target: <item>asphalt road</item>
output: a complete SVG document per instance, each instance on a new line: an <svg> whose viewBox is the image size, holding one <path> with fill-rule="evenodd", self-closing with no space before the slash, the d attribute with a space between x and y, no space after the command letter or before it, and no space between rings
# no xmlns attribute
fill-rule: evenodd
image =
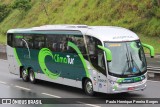
<svg viewBox="0 0 160 107"><path fill-rule="evenodd" d="M116 94L109 94L95 93L97 94L93 97L85 95L85 93L80 89L75 88L67 86L57 84L43 81L38 81L38 83L36 84L32 84L28 82L23 82L18 76L10 74L7 67L8 67L8 64L6 60L1 60L0 58L0 98L58 98L60 99L55 99L55 101L62 102L66 103L66 101L61 101L61 98L72 98L77 102L74 104L62 104L54 105L55 106L64 107L89 107L107 107L105 106L112 107L118 107L116 106L123 107L135 107L139 106L144 107L148 106L149 107L157 107L160 105L154 105L140 104L142 105L134 104L129 105L125 104L118 104L120 105L114 104L101 104L99 103L104 103L105 102L107 98L114 97L121 98L119 97L132 98L160 98L160 82L152 81L147 81L147 87L144 91L140 91L128 93ZM91 104L87 102L87 98L93 98L89 100L97 101L96 102L100 104L92 104ZM53 106L53 105L44 105L47 107ZM45 106L43 105L38 105L38 107L44 106L43 107ZM12 105L13 106L17 107L17 105ZM7 105L7 107L10 106L12 106L10 105ZM96 98L96 99L92 99L94 98ZM4 104L3 107L5 107ZM80 100L83 99L85 100Z"/></svg>
<svg viewBox="0 0 160 107"><path fill-rule="evenodd" d="M160 56L154 57L156 58L151 58L148 56L146 56L147 64L149 66L156 67L160 67Z"/></svg>

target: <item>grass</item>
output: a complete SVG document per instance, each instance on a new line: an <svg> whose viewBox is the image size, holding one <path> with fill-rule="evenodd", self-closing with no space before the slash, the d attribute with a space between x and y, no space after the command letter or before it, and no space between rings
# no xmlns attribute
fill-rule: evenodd
<svg viewBox="0 0 160 107"><path fill-rule="evenodd" d="M159 54L160 52L160 38L158 37L151 37L153 38L145 36L141 34L139 34L139 35L141 42L148 44L154 47L156 55L157 54ZM145 53L149 53L149 50L145 48L144 47Z"/></svg>
<svg viewBox="0 0 160 107"><path fill-rule="evenodd" d="M157 44L160 44L160 6L158 6L152 2L157 0L139 0L141 1L131 0L128 1L124 0L90 0L86 2L86 0L31 0L32 8L26 12L22 12L16 9L12 9L11 13L0 23L0 43L5 43L5 35L8 29L16 28L29 27L44 25L49 24L77 24L98 25L119 26L127 28L139 34L142 41L155 47L156 53L160 53L160 46ZM1 3L4 3L10 5L12 1L13 4L14 0L5 0L1 0ZM47 13L44 10L44 6L46 7ZM148 51L146 50L146 52L150 52Z"/></svg>
<svg viewBox="0 0 160 107"><path fill-rule="evenodd" d="M6 44L6 36L0 36L0 44L4 44L2 45Z"/></svg>

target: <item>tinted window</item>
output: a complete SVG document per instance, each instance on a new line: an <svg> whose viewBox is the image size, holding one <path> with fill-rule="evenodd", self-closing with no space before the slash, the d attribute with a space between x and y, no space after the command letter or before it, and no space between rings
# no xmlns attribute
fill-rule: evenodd
<svg viewBox="0 0 160 107"><path fill-rule="evenodd" d="M76 53L75 50L67 45L69 43L67 42L71 42L73 43L79 48L82 54L86 54L86 51L84 41L83 36L79 35L47 35L47 45L50 50L57 52L63 52L72 53Z"/></svg>
<svg viewBox="0 0 160 107"><path fill-rule="evenodd" d="M86 50L84 41L83 36L84 35L70 35L68 36L69 40L67 41L73 42L75 45L76 43L76 45L81 52L82 54L86 54Z"/></svg>
<svg viewBox="0 0 160 107"><path fill-rule="evenodd" d="M33 35L27 34L25 34L23 40L22 38L23 42L23 46L24 48L28 48L32 49L33 47Z"/></svg>
<svg viewBox="0 0 160 107"><path fill-rule="evenodd" d="M34 42L34 49L41 49L45 47L45 35L36 35L32 36L35 38L33 38Z"/></svg>
<svg viewBox="0 0 160 107"><path fill-rule="evenodd" d="M13 45L14 47L23 48L24 45L23 36L22 34L14 34L13 39Z"/></svg>
<svg viewBox="0 0 160 107"><path fill-rule="evenodd" d="M55 52L59 52L64 50L65 48L65 43L66 45L65 41L66 43L65 38L65 36L61 35L47 35L47 42L46 42L49 49Z"/></svg>
<svg viewBox="0 0 160 107"><path fill-rule="evenodd" d="M13 38L13 34L7 34L7 44L12 47L13 45L13 41L12 43Z"/></svg>

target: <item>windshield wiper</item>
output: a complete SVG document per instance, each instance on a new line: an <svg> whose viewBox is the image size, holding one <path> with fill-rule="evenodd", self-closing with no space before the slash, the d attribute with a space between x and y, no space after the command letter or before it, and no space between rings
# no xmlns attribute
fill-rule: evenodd
<svg viewBox="0 0 160 107"><path fill-rule="evenodd" d="M130 69L130 63L129 56L126 52L127 61L128 69ZM125 69L122 73L123 76L126 71ZM127 69L127 71L128 71L128 70Z"/></svg>

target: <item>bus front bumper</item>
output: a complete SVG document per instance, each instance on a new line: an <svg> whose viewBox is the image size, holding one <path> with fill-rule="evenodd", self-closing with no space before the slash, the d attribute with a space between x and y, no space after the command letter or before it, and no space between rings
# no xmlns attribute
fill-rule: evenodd
<svg viewBox="0 0 160 107"><path fill-rule="evenodd" d="M109 93L117 93L128 92L135 91L144 90L145 89L147 85L146 84L146 78L145 80L135 83L124 84L120 84L116 83L114 85L110 85L112 86L108 89Z"/></svg>

